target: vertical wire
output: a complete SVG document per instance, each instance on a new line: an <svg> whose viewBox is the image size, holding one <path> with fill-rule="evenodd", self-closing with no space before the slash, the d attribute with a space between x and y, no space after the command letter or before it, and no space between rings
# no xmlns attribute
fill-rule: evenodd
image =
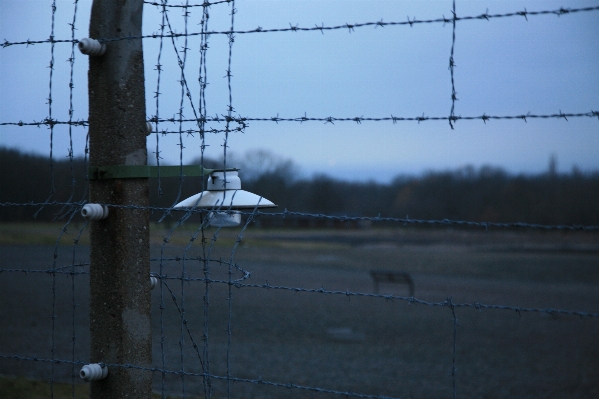
<svg viewBox="0 0 599 399"><path fill-rule="evenodd" d="M223 164L225 171L225 176L224 180L226 185L226 169L228 138L230 130L230 123L232 119L233 108L232 103L231 69L232 61L232 51L234 40L234 16L236 12L235 5L235 1L233 0L231 3L231 22L230 31L227 36L229 40L228 59L228 65L226 73L227 82L228 86L228 96L229 102L227 108L227 114L225 130L225 137L223 147Z"/></svg>
<svg viewBox="0 0 599 399"><path fill-rule="evenodd" d="M206 99L205 95L207 86L207 64L208 34L207 34L209 18L209 4L205 3L202 7L200 54L199 80L200 86L199 107L200 119L199 126L201 143L200 150L200 160L202 167L204 164L204 154L206 146L205 139L205 131L207 110ZM203 354L204 362L202 366L204 395L206 399L211 398L211 383L209 375L210 370L209 366L208 349L208 326L209 287L208 283L209 271L209 266L206 247L205 224L205 217L202 217L201 224L201 231L202 259L203 271L206 282L204 287L203 304L204 323L203 328ZM202 168L202 192L205 188L204 172Z"/></svg>
<svg viewBox="0 0 599 399"><path fill-rule="evenodd" d="M55 333L56 311L56 265L58 254L58 243L62 234L61 232L55 244L53 256L52 275L52 312L51 319L52 323L51 338L51 358L52 362L51 371L51 398L54 398L54 391L55 369L55 363L54 365L56 347L55 340Z"/></svg>
<svg viewBox="0 0 599 399"><path fill-rule="evenodd" d="M456 10L456 4L455 0L453 0L452 17L452 41L449 66L451 79L452 90L451 101L452 99L450 114L449 118L449 122L451 129L454 129L455 114L454 113L455 107L455 103L457 99L456 90L455 92L454 69L455 65L454 58L454 53L456 34L456 17L457 19Z"/></svg>
<svg viewBox="0 0 599 399"><path fill-rule="evenodd" d="M175 40L175 33L169 19L168 14L164 11L165 20L171 34L171 42L173 46L173 49L177 58L178 64L181 70L181 78L182 92L188 97L191 109L197 125L199 126L201 119L198 115L185 75L184 66L185 68L185 62L181 57L177 48ZM179 201L182 193L182 168L181 170L181 178L177 196L171 206L166 210L164 212L158 222L161 222L170 212ZM181 151L180 154L180 165L182 165L182 155L183 145L180 140ZM180 125L179 133L181 139L182 130ZM186 30L185 37L187 42L188 34ZM186 55L187 47L184 47L184 51ZM180 114L180 123L182 118ZM188 5L184 7L187 9ZM185 29L187 29L186 25Z"/></svg>
<svg viewBox="0 0 599 399"><path fill-rule="evenodd" d="M86 220L80 229L78 234L74 241L71 265L71 289L72 311L72 327L71 360L72 363L71 368L71 389L72 399L75 399L75 378L76 376L75 369L76 323L75 324L76 316L76 307L77 309L75 290L75 280L76 272L75 268L76 256L76 252L83 232L88 225L88 221Z"/></svg>
<svg viewBox="0 0 599 399"><path fill-rule="evenodd" d="M210 369L210 362L208 357L209 349L208 337L209 301L209 287L210 267L206 249L206 238L204 226L205 215L202 215L202 227L201 231L202 241L202 270L205 282L204 286L203 305L203 328L202 339L204 343L203 348L203 352L204 364L202 370L204 395L206 399L211 399L211 383L209 375Z"/></svg>
<svg viewBox="0 0 599 399"><path fill-rule="evenodd" d="M71 28L71 54L69 59L70 67L69 94L69 110L68 112L69 116L68 125L69 147L69 151L68 155L70 163L71 179L71 194L67 202L71 202L75 194L76 178L75 180L74 161L73 134L73 123L74 107L73 102L74 80L75 50L76 43L75 42L75 27L79 0L75 0L74 3L73 18L70 24Z"/></svg>
<svg viewBox="0 0 599 399"><path fill-rule="evenodd" d="M226 183L226 164L227 146L231 120L233 111L231 77L232 51L234 40L234 17L236 12L235 5L235 1L233 0L231 4L231 21L229 39L229 46L227 75L229 102L227 113L228 117L226 122L225 131L224 153L223 160L225 172L225 185ZM230 355L231 337L232 333L231 329L232 307L232 272L233 254L236 246L234 246L229 264L228 279L229 279L228 292L228 311L227 334L226 370L227 378L227 398L230 398L231 384ZM252 217L248 217L247 223L249 223ZM242 236L241 233L237 241L239 242Z"/></svg>
<svg viewBox="0 0 599 399"><path fill-rule="evenodd" d="M54 124L52 110L52 104L53 100L52 93L53 89L52 87L53 81L54 61L54 55L55 43L54 39L55 29L56 0L53 0L52 6L51 27L50 41L51 43L51 59L49 67L50 69L49 85L48 108L48 121L50 125L50 157L51 179L51 194L55 193L55 179L54 172L53 149Z"/></svg>
<svg viewBox="0 0 599 399"><path fill-rule="evenodd" d="M236 241L232 248L228 266L228 307L227 330L227 350L226 354L227 384L227 398L230 398L231 390L230 354L232 335L232 290L234 282L233 279L234 255L237 248L240 244L243 237L243 234L251 222L258 208L258 205L262 198L261 196L258 203L248 217L245 224L236 239Z"/></svg>
<svg viewBox="0 0 599 399"><path fill-rule="evenodd" d="M171 229L167 236L163 237L163 241L160 252L159 276L160 290L160 319L161 339L160 343L161 347L161 395L162 399L166 399L165 390L166 390L165 383L166 372L165 351L164 345L166 338L164 331L164 312L165 308L164 295L164 284L162 279L165 275L164 270L165 248L170 240L170 238L178 224L177 224L171 228Z"/></svg>
<svg viewBox="0 0 599 399"><path fill-rule="evenodd" d="M453 71L455 64L453 56L455 45L455 33L456 19L457 17L455 7L455 0L453 0L452 17L451 44L451 53L449 57L449 67L451 75L451 113L449 117L449 125L453 130L453 123L455 116L454 112L455 110L455 103L457 99L455 88L454 74ZM451 371L451 376L453 388L453 399L456 399L456 345L458 329L458 320L455 313L455 308L449 297L449 303L453 317L453 353Z"/></svg>
<svg viewBox="0 0 599 399"><path fill-rule="evenodd" d="M184 22L184 44L182 50L182 57L179 56L180 75L181 93L179 111L179 127L178 131L179 139L179 163L180 167L179 188L177 199L181 197L182 191L182 186L184 181L183 172L183 154L184 146L182 134L183 133L184 105L186 95L187 85L185 74L185 70L187 58L188 44L188 20L189 12L187 7L188 5L188 0L186 0L183 16ZM177 51L176 46L174 51Z"/></svg>
<svg viewBox="0 0 599 399"><path fill-rule="evenodd" d="M156 157L158 188L158 195L161 197L162 193L160 171L160 166L159 127L160 94L160 90L162 71L161 59L162 55L165 26L165 15L167 11L166 8L167 0L162 0L162 5L160 31L159 49L156 67L157 73L157 82L155 95L156 103L155 125L156 143L155 157Z"/></svg>
<svg viewBox="0 0 599 399"><path fill-rule="evenodd" d="M189 1L186 1L183 14L184 24L184 43L182 51L182 60L180 57L179 64L181 71L181 94L179 112L179 130L180 162L179 190L178 199L181 195L183 182L184 182L183 173L183 152L184 148L182 136L184 114L183 113L186 94L185 69L187 57L188 33L188 20L189 12L187 6ZM181 310L180 315L180 333L179 342L180 348L181 374L182 398L186 398L185 384L184 347L184 333L185 311L185 289L186 267L186 255L187 247L182 260L181 271L181 297L180 306ZM192 245L190 241L189 246Z"/></svg>
<svg viewBox="0 0 599 399"><path fill-rule="evenodd" d="M55 340L56 322L56 274L59 245L63 235L67 232L67 227L71 222L77 211L72 211L69 218L60 231L60 233L54 244L53 257L53 261L51 270L52 278L52 302L51 306L52 310L51 321L52 321L51 336L51 382L50 387L52 399L54 398L55 367L55 363L56 344Z"/></svg>
<svg viewBox="0 0 599 399"><path fill-rule="evenodd" d="M49 84L48 109L48 120L50 124L50 156L51 184L50 195L46 201L47 203L55 192L55 182L53 156L53 146L54 124L52 118L52 90L54 63L54 51L55 45L54 41L55 27L56 1L54 0L52 1L51 29L50 39L51 45L51 52ZM56 349L55 336L56 304L56 275L55 271L58 245L58 240L54 250L54 257L52 271L52 312L51 351L51 358L54 362ZM51 398L54 398L55 365L52 361L51 372L51 385L50 383Z"/></svg>
<svg viewBox="0 0 599 399"><path fill-rule="evenodd" d="M200 61L199 74L200 91L199 106L200 120L199 127L202 144L201 150L202 158L205 146L205 128L207 112L206 101L206 96L205 96L207 85L207 61L208 39L209 35L206 33L208 29L209 16L208 9L209 5L203 5L203 13L201 21ZM202 165L203 163L203 157L202 159Z"/></svg>
<svg viewBox="0 0 599 399"><path fill-rule="evenodd" d="M453 343L452 366L452 381L453 395L453 399L456 399L456 366L457 332L457 326L458 320L455 311L455 307L453 303L451 298L447 299L450 308L452 312L453 320Z"/></svg>
<svg viewBox="0 0 599 399"><path fill-rule="evenodd" d="M158 173L158 195L162 195L160 173L160 168L159 129L159 113L160 87L162 72L161 60L163 47L164 35L166 24L165 17L167 0L162 0L161 20L160 31L161 35L160 40L158 58L156 66L157 72L157 86L155 95L156 101L156 119L155 123L156 129L156 152L155 150ZM164 330L164 312L165 308L164 295L164 284L161 282L164 275L164 252L168 239L165 237L161 246L159 265L160 301L160 328L161 370L161 398L166 399L165 389L166 391L165 380L166 376L165 343L166 338Z"/></svg>
<svg viewBox="0 0 599 399"><path fill-rule="evenodd" d="M54 166L53 153L54 121L52 118L52 104L53 100L52 93L53 89L52 89L54 65L54 57L55 41L54 37L55 27L56 0L53 0L51 7L52 11L51 18L51 31L49 41L51 44L51 57L49 67L50 71L49 78L49 94L47 99L48 109L48 117L46 118L46 122L50 127L50 152L49 157L51 176L50 192L48 197L39 209L34 213L34 218L38 216L48 202L49 203L56 190L55 189L55 183Z"/></svg>
<svg viewBox="0 0 599 399"><path fill-rule="evenodd" d="M74 0L73 16L71 24L71 54L69 59L70 67L69 94L69 122L68 126L69 142L69 155L72 184L70 199L66 202L71 202L75 194L76 181L74 167L74 152L72 134L74 109L73 104L74 79L75 49L75 29L78 6L78 0ZM78 235L74 242L73 253L71 265L71 289L72 311L72 324L71 328L72 332L71 343L71 393L72 399L75 399L75 375L76 325L76 308L75 281L75 262L76 250L82 233L87 225L87 220L80 230Z"/></svg>
<svg viewBox="0 0 599 399"><path fill-rule="evenodd" d="M85 139L84 156L84 163L83 161L84 169L84 178L85 182L80 204L83 204L86 200L87 197L89 184L88 183L89 179L88 175L89 169L88 159L89 149L89 131L87 131Z"/></svg>

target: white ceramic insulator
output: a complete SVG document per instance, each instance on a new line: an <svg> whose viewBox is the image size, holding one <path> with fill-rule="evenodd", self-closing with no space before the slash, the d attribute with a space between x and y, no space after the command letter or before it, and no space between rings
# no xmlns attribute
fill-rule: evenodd
<svg viewBox="0 0 599 399"><path fill-rule="evenodd" d="M99 204L87 204L81 209L81 214L85 219L90 220L98 220L103 219L107 217L109 212L107 206L103 206Z"/></svg>
<svg viewBox="0 0 599 399"><path fill-rule="evenodd" d="M241 182L237 171L215 171L209 176L207 184L207 191L222 190L241 190ZM225 181L225 173L226 175L226 184Z"/></svg>
<svg viewBox="0 0 599 399"><path fill-rule="evenodd" d="M241 222L241 213L217 212L210 212L208 216L209 224L210 226L221 227L232 227L239 226Z"/></svg>
<svg viewBox="0 0 599 399"><path fill-rule="evenodd" d="M89 364L82 367L79 374L82 379L87 382L100 380L106 378L108 375L108 367L104 365L96 364Z"/></svg>
<svg viewBox="0 0 599 399"><path fill-rule="evenodd" d="M151 289L154 289L158 282L158 279L155 277L151 276L150 279L151 285Z"/></svg>
<svg viewBox="0 0 599 399"><path fill-rule="evenodd" d="M153 131L152 124L151 122L147 122L146 125L146 131L147 135L150 135L152 132Z"/></svg>
<svg viewBox="0 0 599 399"><path fill-rule="evenodd" d="M91 56L101 56L105 54L106 48L106 44L100 43L98 40L87 38L79 40L78 47L81 53Z"/></svg>

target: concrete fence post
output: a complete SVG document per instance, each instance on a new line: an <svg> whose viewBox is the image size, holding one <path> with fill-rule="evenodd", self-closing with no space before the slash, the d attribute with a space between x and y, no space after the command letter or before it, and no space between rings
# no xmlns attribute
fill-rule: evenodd
<svg viewBox="0 0 599 399"><path fill-rule="evenodd" d="M134 206L130 208L111 207L108 218L91 222L90 313L91 346L90 359L92 363L131 365L135 367L109 367L108 378L91 382L90 397L94 399L139 398L150 399L152 373L142 368L151 366L149 210L140 208L149 206L147 178L130 179L90 180L90 200L95 203ZM143 0L94 0L91 13L90 39L128 38L123 40L105 40L106 52L100 56L90 56L88 73L90 166L129 165L145 165L147 160L145 98L143 54L141 35Z"/></svg>

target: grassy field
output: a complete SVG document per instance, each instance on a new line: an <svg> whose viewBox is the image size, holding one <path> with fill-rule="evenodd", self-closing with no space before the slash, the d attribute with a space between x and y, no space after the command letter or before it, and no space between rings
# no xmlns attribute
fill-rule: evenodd
<svg viewBox="0 0 599 399"><path fill-rule="evenodd" d="M79 399L89 398L88 385L80 384L73 385L65 383L54 383L53 390L50 383L43 381L33 380L22 377L6 377L0 377L0 397L4 398L19 399L43 399L50 398L53 393L55 399L68 399L72 398Z"/></svg>
<svg viewBox="0 0 599 399"><path fill-rule="evenodd" d="M52 384L46 381L33 380L22 377L14 377L0 376L0 398L21 399L45 399L53 397L55 399L85 399L89 398L89 388L87 384L81 383L72 384L56 382ZM152 399L160 399L161 395L157 393L153 393ZM175 399L177 396L166 396L166 399ZM194 399L194 397L186 396L190 399Z"/></svg>
<svg viewBox="0 0 599 399"><path fill-rule="evenodd" d="M205 253L200 239L189 242L197 226L178 227L165 244L168 228L152 225L152 270L170 277L153 294L154 367L198 373L206 345L211 374L297 385L364 394L419 398L452 397L454 381L457 397L573 398L599 398L599 318L496 309L455 308L455 318L449 307L414 305L405 300L343 293L372 294L374 287L368 273L372 268L406 272L414 278L416 299L439 303L451 297L453 303L472 303L599 312L599 242L597 234L545 233L530 231L482 231L449 229L275 230L248 228L234 250L240 229L206 231L207 243L215 243L210 252L210 278L227 280L229 269L216 260L232 261L240 268L252 272L244 287L233 288L221 283L206 284L193 279L204 277L203 263L195 259ZM10 320L0 325L0 354L49 357L53 335L57 358L87 360L89 355L87 275L53 277L45 273L0 273L0 320ZM72 243L81 226L70 226L59 247L54 246L60 225L0 225L1 268L47 269L56 251L59 266L87 260L89 250L84 233L74 256ZM25 376L33 380L2 378L0 388L36 392L53 373L50 364L0 359L0 374ZM238 381L230 386L232 397L280 398L332 397L336 395ZM203 393L201 378L154 374L154 389L180 397L184 385L187 396ZM53 372L71 398L71 366L56 365ZM408 292L405 284L382 284L381 294L405 296ZM226 381L213 380L215 397L226 397ZM455 333L456 378L452 378ZM191 280L183 284L175 278L183 274ZM176 306L185 308L185 325ZM193 341L201 347L199 357L193 346ZM86 386L76 384L76 395ZM52 333L52 312L57 315ZM340 294L318 292L320 288ZM232 326L229 345L227 329Z"/></svg>

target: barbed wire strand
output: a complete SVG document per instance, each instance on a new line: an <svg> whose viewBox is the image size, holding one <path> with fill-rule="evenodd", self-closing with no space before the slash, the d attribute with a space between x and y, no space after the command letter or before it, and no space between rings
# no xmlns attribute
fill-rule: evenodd
<svg viewBox="0 0 599 399"><path fill-rule="evenodd" d="M189 283L196 282L207 284L216 284L229 285L239 289L243 288L289 291L296 293L316 294L330 296L362 297L379 299L387 301L399 301L406 302L411 305L422 305L430 307L450 307L449 301L429 301L413 297L352 291L330 290L323 287L315 288L275 285L266 282L262 284L254 283L244 283L245 279L231 281L201 277L187 277L183 280ZM575 316L579 318L599 318L599 312L587 310L580 310L516 306L497 304L488 304L476 301L474 302L452 303L453 308L468 308L480 311L507 311L511 313L535 313L552 315ZM66 267L43 269L20 269L0 268L0 273L32 273L78 275L89 275L88 271L76 272L68 269L76 267L85 267L90 265L83 263L77 263ZM171 276L164 274L152 273L153 276L162 281L175 280L180 280L181 276ZM229 263L220 259L187 258L190 260L198 260L228 265ZM173 260L180 261L184 258L175 258L169 259L165 258L161 261Z"/></svg>
<svg viewBox="0 0 599 399"><path fill-rule="evenodd" d="M451 376L452 374L452 379L453 399L456 399L456 364L457 342L457 329L458 321L455 310L455 306L453 305L452 298L448 297L446 301L448 304L448 306L452 313L453 323L453 334L452 339L453 337L452 360L452 369Z"/></svg>
<svg viewBox="0 0 599 399"><path fill-rule="evenodd" d="M157 74L155 97L155 107L156 105L155 115L153 119L155 133L159 131L160 115L160 105L162 74L163 70L162 59L165 36L161 37L159 41L159 48L155 67ZM160 330L160 351L161 355L160 359L163 371L166 367L165 348L165 306L164 291L165 285L161 284L159 285L160 292L159 316ZM157 188L158 196L162 196L161 178L160 171L160 160L162 159L160 155L160 134L156 133L156 139L155 156L158 173L157 179L158 183ZM160 6L161 8L161 16L160 31L163 36L166 28L166 12L167 0L161 0ZM164 256L165 246L164 240L160 248L159 269L160 276L164 273L164 263L162 260ZM160 374L161 382L161 397L166 399L166 373L162 371Z"/></svg>
<svg viewBox="0 0 599 399"><path fill-rule="evenodd" d="M76 344L76 318L77 314L76 289L75 279L76 275L75 273L76 251L78 248L79 242L84 231L87 228L88 224L86 221L80 229L74 243L72 255L72 265L70 269L72 273L71 276L71 285L72 317L72 323L71 328L72 332L71 347L71 360L75 362ZM75 382L76 374L74 366L72 364L71 373L72 398L75 399Z"/></svg>
<svg viewBox="0 0 599 399"><path fill-rule="evenodd" d="M54 359L56 354L56 320L57 316L56 307L56 281L57 276L55 272L51 273L52 279L51 321L51 358ZM60 232L54 244L53 257L52 269L55 269L58 257L58 251L60 242L63 236L67 232L67 227L71 222L76 212L72 212L69 218L60 230ZM51 374L51 397L54 397L55 367L52 363Z"/></svg>
<svg viewBox="0 0 599 399"><path fill-rule="evenodd" d="M590 232L599 231L599 225L584 225L580 224L562 225L541 224L522 222L480 222L463 220L441 219L418 219L387 217L375 216L377 217L361 216L341 216L318 213L298 212L285 210L284 212L249 212L240 210L236 211L242 215L251 215L265 217L279 217L294 216L319 219L324 219L349 222L361 221L382 222L392 222L401 224L405 226L412 225L418 225L452 227L462 227L479 228L487 230L492 228L505 229L526 229L546 231L573 231ZM142 206L103 203L100 205L122 209L132 209L156 211L165 211L171 209L170 207ZM61 206L67 203L56 201L45 203L32 202L28 203L16 203L8 202L0 203L0 207L37 207L41 205L54 206ZM206 213L206 209L194 208L179 208L175 211L182 212L188 212L191 214ZM68 203L79 210L86 204L82 203Z"/></svg>
<svg viewBox="0 0 599 399"><path fill-rule="evenodd" d="M320 32L338 30L342 30L353 31L357 28L392 26L412 26L420 24L447 24L452 23L452 19L444 17L439 18L422 20L408 18L407 21L386 22L382 21L368 22L328 26L300 27L296 25L289 24L288 27L266 29L259 27L249 30L196 32L188 33L188 36L199 36L203 34L212 35L253 34L279 32ZM574 8L561 8L552 10L532 11L524 10L501 14L491 14L485 13L473 16L456 17L455 22L483 20L490 21L494 19L524 17L528 21L528 17L554 15L558 17L575 13L599 11L599 6L590 6L592 7ZM185 34L172 32L166 35L154 34L136 36L113 38L96 38L104 42L126 40L166 38L174 38L181 37ZM22 45L30 46L35 44L56 43L71 43L72 39L65 39L59 40L52 38L44 40L30 40L18 42L11 42L7 40L0 44L0 48L5 48L13 46Z"/></svg>
<svg viewBox="0 0 599 399"><path fill-rule="evenodd" d="M240 124L238 128L229 129L229 132L243 132L247 122L296 122L302 123L309 122L323 122L327 124L333 124L339 122L353 122L359 124L363 122L390 122L394 123L403 122L448 121L450 118L453 122L460 121L472 121L479 120L485 123L491 120L521 120L526 123L530 119L562 119L566 121L570 118L599 118L599 110L592 110L588 112L565 113L560 110L556 113L544 114L533 114L529 113L512 115L489 115L485 114L474 116L428 116L400 117L392 114L387 117L366 117L362 116L350 117L309 117L305 114L299 117L282 118L278 115L273 117L228 117L227 115L211 117L203 116L198 119L185 119L181 121L195 124L211 122L234 122ZM46 120L35 122L1 122L0 125L25 126L47 126L72 123L67 121ZM179 123L175 118L153 118L148 121L152 123L161 122ZM78 126L87 126L87 121L75 121L71 124ZM214 129L206 132L211 133L221 133L226 131ZM179 132L171 132L164 130L159 132L163 134L178 134ZM190 133L197 132L189 129Z"/></svg>
<svg viewBox="0 0 599 399"><path fill-rule="evenodd" d="M185 9L189 8L202 7L206 9L211 6L225 3L229 3L233 0L219 0L221 1L216 1L212 2L206 1L200 4L192 4L178 5L174 5L168 4L170 5L166 5L166 7L175 8L185 8ZM157 6L161 6L162 5L155 2L144 1L145 4Z"/></svg>
<svg viewBox="0 0 599 399"><path fill-rule="evenodd" d="M177 120L180 127L183 120L183 109L184 97L187 96L196 121L200 120L196 111L185 74L185 67L187 51L187 39L188 35L186 31L187 27L185 23L185 43L182 50L183 54L183 58L182 58L175 41L176 36L171 36L171 42L177 59L180 72L180 81L182 96L180 103L179 116ZM183 175L183 151L184 147L182 139L182 129L180 128L178 133L179 137L180 154L179 157L180 170L179 183L177 195L173 203L171 208L175 206L179 201L182 193ZM170 32L174 32L167 10L163 10L162 16L163 15ZM159 223L168 215L169 211L167 210L159 220ZM188 17L186 10L184 13L184 18Z"/></svg>
<svg viewBox="0 0 599 399"><path fill-rule="evenodd" d="M183 133L184 104L186 97L185 93L187 84L185 74L185 70L187 61L188 47L188 25L189 11L184 7L183 12L184 43L179 56L180 76L181 86L179 110L178 116L179 118L179 156L180 172L177 199L175 199L175 203L179 202L182 193L184 180L183 173L183 154L184 150ZM185 339L184 335L185 327L185 314L186 310L185 299L185 283L181 280L180 323L180 333L179 337L180 353L180 364L181 370L184 370L184 362L185 354L184 345ZM181 392L183 397L186 398L186 391L185 376L181 374ZM187 262L184 260L181 264L181 277L186 276L187 268ZM184 251L184 257L194 241L190 240ZM169 28L172 29L168 18L168 14L165 12L167 20L169 24ZM189 101L193 103L190 96ZM184 3L187 4L188 0Z"/></svg>
<svg viewBox="0 0 599 399"><path fill-rule="evenodd" d="M208 43L209 35L207 34L210 18L209 7L210 5L206 0L202 6L202 16L200 22L200 64L198 70L199 95L198 108L203 120L199 121L200 151L200 163L204 166L204 156L206 149L206 123L205 118L208 113L206 97L206 92L208 84L208 64L207 60L209 47ZM210 371L209 349L209 341L210 293L210 283L204 282L204 294L202 300L202 310L204 318L202 325L202 351L205 361L202 365L202 372L207 375ZM201 247L203 259L198 260L202 268L202 272L205 279L209 279L211 270L210 254L213 246L220 229L217 229L209 246L207 247L207 240L204 225L207 221L203 216L200 228L201 242ZM204 398L209 399L212 397L212 381L206 377L202 377L202 385L204 392ZM202 177L201 181L202 193L205 189L205 185L204 172L202 169Z"/></svg>
<svg viewBox="0 0 599 399"><path fill-rule="evenodd" d="M75 274L71 274L70 278L71 282L71 301L72 307L71 320L71 360L75 362L76 346L76 320L77 312ZM75 48L76 46L74 42L71 46L71 52L69 60L70 67L69 88L69 122L73 121L74 109L73 95L74 87L74 72L76 53ZM74 166L73 126L69 123L68 127L69 143L69 159L71 175L71 191L69 199L67 202L71 202L75 194L76 182ZM75 266L76 257L79 241L88 223L85 221L73 243L72 262L71 272L75 271ZM73 4L73 16L70 24L71 30L71 39L75 39L78 5L79 0L75 0ZM75 382L76 374L74 365L71 365L71 398L75 399ZM61 209L64 213L65 208Z"/></svg>
<svg viewBox="0 0 599 399"><path fill-rule="evenodd" d="M225 126L223 149L223 161L225 188L226 190L227 174L227 152L230 129L230 119L232 118L234 109L233 107L232 84L232 54L235 37L232 32L228 37L228 58L226 75L228 91L228 96L227 119ZM232 334L232 330L231 326L232 320L232 288L229 284L227 293L228 303L227 326L226 368L227 383L226 390L228 399L231 397L231 383L230 379L231 374L230 353ZM235 0L230 3L230 31L234 32L236 11L235 4ZM238 237L231 251L231 262L232 264L235 251L241 239L243 231L246 229L248 224L251 220L251 215ZM229 282L232 278L232 269L229 264L228 273Z"/></svg>
<svg viewBox="0 0 599 399"><path fill-rule="evenodd" d="M74 90L74 71L76 54L75 50L76 44L72 42L70 56L68 60L70 66L69 81L69 111L68 109L69 119L68 129L69 145L68 156L70 165L71 179L71 193L69 199L65 202L70 202L75 194L75 187L76 181L75 181L74 158L73 133L73 126L71 123L73 118L74 112L73 94ZM75 27L76 21L78 0L74 0L73 18L70 24L71 30L71 38L75 40Z"/></svg>
<svg viewBox="0 0 599 399"><path fill-rule="evenodd" d="M199 100L198 107L203 118L207 115L207 106L206 95L208 80L207 59L209 44L209 35L205 33L209 30L209 5L206 1L202 8L200 46L200 63L198 71L199 90ZM209 318L209 283L205 283L202 305L204 320L202 327L203 355L206 363L201 365L203 373L208 373L210 369L209 358L209 344L208 340ZM203 215L199 231L201 238L201 248L204 259L209 259L214 244L217 236L220 229L217 229L211 242L207 249L207 243L205 227L208 219ZM206 122L201 120L199 123L200 147L200 162L204 166L204 156L207 145L205 136ZM203 377L203 381L204 398L210 399L212 395L212 386L210 378ZM209 278L211 269L209 261L199 260L202 267L202 272L205 278ZM203 192L205 188L204 172L202 169L201 187Z"/></svg>
<svg viewBox="0 0 599 399"><path fill-rule="evenodd" d="M159 131L160 103L162 70L162 66L161 62L163 49L164 38L162 36L159 41L159 46L156 65L155 66L157 73L157 77L156 90L154 94L156 108L155 115L151 120L153 120L155 133ZM155 158L158 171L158 183L157 190L160 197L162 194L160 168L160 147L159 143L160 139L160 135L156 133L156 139ZM161 21L160 28L163 35L164 33L166 25L165 18L166 9L164 8L166 5L166 0L162 0L163 6L161 17Z"/></svg>
<svg viewBox="0 0 599 399"><path fill-rule="evenodd" d="M449 124L452 130L454 129L455 105L457 98L455 87L454 70L455 66L454 57L454 53L456 38L456 20L457 16L456 9L456 1L453 0L452 5L452 41L450 53L449 67L450 71L452 93L451 96L451 106L449 120ZM455 312L455 309L451 303L451 298L447 298L451 304L450 308L453 316L453 346L452 369L452 377L453 399L456 399L456 348L457 326L457 320Z"/></svg>
<svg viewBox="0 0 599 399"><path fill-rule="evenodd" d="M452 92L451 97L451 106L449 120L449 124L452 130L454 129L455 105L457 98L455 87L454 72L455 65L454 58L454 52L456 37L456 20L457 16L456 11L456 4L455 0L453 0L452 17L452 41L450 54L449 65Z"/></svg>
<svg viewBox="0 0 599 399"><path fill-rule="evenodd" d="M52 274L52 288L51 341L51 358L54 359L56 350L55 334L56 314L56 274ZM54 56L55 44L52 42L50 52L49 94L47 99L48 109L48 119L52 119L53 86L53 80L54 64L55 60ZM50 200L56 191L55 184L53 153L54 126L50 126L50 153L49 158L51 177L51 184L49 196L46 202ZM52 11L51 16L51 28L50 39L53 39L55 32L56 4L56 0L53 0L51 6ZM51 398L54 399L55 367L52 363L51 371L50 394ZM54 262L56 262L57 254L57 246L62 234L60 234L55 245L54 256ZM38 213L43 209L43 205L38 211Z"/></svg>
<svg viewBox="0 0 599 399"><path fill-rule="evenodd" d="M262 378L254 379L234 377L230 377L213 374L186 372L187 371L163 369L153 367L146 367L133 364L105 363L101 363L109 368L120 368L129 369L152 372L163 372L170 375L179 376L182 374L192 377L204 377L207 379L212 379L225 381L238 382L282 388L290 390L296 389L320 393L324 393L347 397L353 397L365 399L401 399L387 396L362 394L348 391L339 391L335 390L290 383L282 383L264 380ZM28 361L57 364L74 364L78 366L84 365L87 363L78 361L73 362L69 360L61 359L48 359L37 357L28 357L16 355L10 355L0 354L0 358L24 361Z"/></svg>

